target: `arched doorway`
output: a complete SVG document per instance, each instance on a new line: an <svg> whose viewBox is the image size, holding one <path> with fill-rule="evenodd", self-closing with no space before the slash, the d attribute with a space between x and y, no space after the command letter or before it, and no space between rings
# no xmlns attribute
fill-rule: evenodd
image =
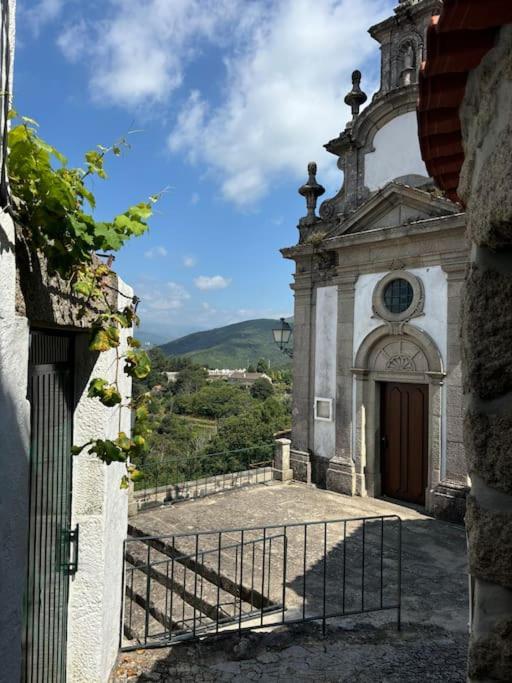
<svg viewBox="0 0 512 683"><path fill-rule="evenodd" d="M442 401L442 388L444 369L441 355L434 341L423 331L408 323L387 323L371 332L363 341L356 355L354 373L355 395L353 423L355 427L353 448L356 474L356 488L360 494L373 496L386 495L406 501L430 506L430 493L440 479L443 434Z"/></svg>

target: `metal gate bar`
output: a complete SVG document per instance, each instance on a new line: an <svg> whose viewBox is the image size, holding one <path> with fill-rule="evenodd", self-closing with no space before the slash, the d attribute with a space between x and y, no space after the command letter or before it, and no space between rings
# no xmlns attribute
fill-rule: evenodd
<svg viewBox="0 0 512 683"><path fill-rule="evenodd" d="M31 439L30 443L28 559L25 605L23 682L28 683L63 683L66 678L66 655L70 520L71 508L71 469L72 421L73 415L72 336L49 332L32 331L29 360L28 397L31 407Z"/></svg>
<svg viewBox="0 0 512 683"><path fill-rule="evenodd" d="M401 557L402 535L401 520L396 514L237 529L229 529L164 536L144 536L142 530L131 527L132 537L125 541L124 613L123 626L129 642L121 641L122 649L165 646L171 643L235 630L239 632L282 624L321 621L324 631L328 619L394 610L398 629L401 621Z"/></svg>

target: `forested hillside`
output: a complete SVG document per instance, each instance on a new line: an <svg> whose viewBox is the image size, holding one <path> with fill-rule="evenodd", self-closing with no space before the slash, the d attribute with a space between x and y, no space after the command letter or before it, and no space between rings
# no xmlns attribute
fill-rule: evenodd
<svg viewBox="0 0 512 683"><path fill-rule="evenodd" d="M272 329L279 325L279 321L268 319L257 319L234 324L207 331L194 333L160 346L163 352L169 356L186 356L198 364L207 366L211 368L222 368L235 369L255 365L260 358L264 358L270 362L271 367L282 368L290 366L290 359L277 348L273 341Z"/></svg>

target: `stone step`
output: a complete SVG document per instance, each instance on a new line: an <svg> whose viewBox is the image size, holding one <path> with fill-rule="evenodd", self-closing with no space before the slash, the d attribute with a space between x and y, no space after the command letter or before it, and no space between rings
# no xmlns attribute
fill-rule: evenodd
<svg viewBox="0 0 512 683"><path fill-rule="evenodd" d="M218 548L212 543L205 548L198 549L196 554L193 537L145 538L147 534L142 530L130 524L128 530L131 538L140 540L146 547L150 546L153 550L196 574L214 586L257 609L271 608L277 606L277 600L272 600L265 592L256 589L256 582L261 582L261 571L255 572L253 568L254 564L254 550L256 542L261 544L261 539L248 541L243 545L246 552L242 574L244 579L240 582L240 568L238 563L241 553L234 558L235 549L242 544L230 542L220 547L220 558ZM267 548L271 540L267 538ZM246 548L253 548L252 552ZM223 568L219 572L219 565Z"/></svg>

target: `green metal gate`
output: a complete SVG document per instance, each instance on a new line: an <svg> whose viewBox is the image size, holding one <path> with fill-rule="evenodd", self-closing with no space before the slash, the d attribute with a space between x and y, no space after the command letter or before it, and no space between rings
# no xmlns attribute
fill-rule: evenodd
<svg viewBox="0 0 512 683"><path fill-rule="evenodd" d="M30 474L29 505L28 564L25 600L25 620L23 682L28 683L64 683L66 675L67 610L69 587L69 575L77 570L78 528L71 532L71 496L73 409L73 335L32 330L30 343L28 393L31 409ZM73 545L73 558L71 562L71 545Z"/></svg>

